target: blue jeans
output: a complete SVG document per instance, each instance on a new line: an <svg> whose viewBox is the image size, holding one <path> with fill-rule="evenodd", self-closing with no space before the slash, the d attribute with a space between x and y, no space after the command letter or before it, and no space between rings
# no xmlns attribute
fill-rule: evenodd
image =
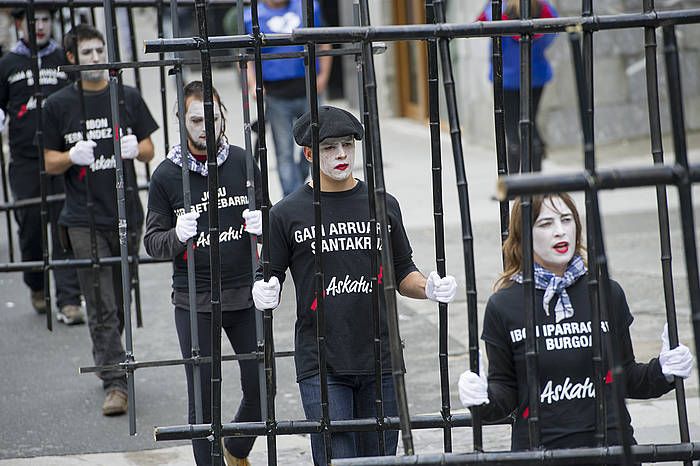
<svg viewBox="0 0 700 466"><path fill-rule="evenodd" d="M278 173L284 196L294 191L303 184L309 172L309 164L302 154L299 161L295 161L295 154L297 147L294 141L292 129L295 121L303 114L308 111L308 102L306 96L288 99L265 95L266 107L266 119L270 124L276 153Z"/></svg>
<svg viewBox="0 0 700 466"><path fill-rule="evenodd" d="M375 375L349 376L329 375L327 375L329 416L331 420L370 418L376 418L375 401ZM381 456L377 432L343 432L331 434L332 458L349 458L369 456ZM303 406L307 420L321 420L320 376L316 375L299 381L299 388ZM385 417L398 415L392 374L384 374L382 379L383 404ZM322 434L311 434L312 455L316 466L326 466L324 442ZM396 455L398 431L386 431L384 435L387 455Z"/></svg>

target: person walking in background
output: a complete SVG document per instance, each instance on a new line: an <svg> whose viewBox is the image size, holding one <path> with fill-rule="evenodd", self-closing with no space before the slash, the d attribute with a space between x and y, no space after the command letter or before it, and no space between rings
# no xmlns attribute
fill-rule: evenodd
<svg viewBox="0 0 700 466"><path fill-rule="evenodd" d="M263 61L262 70L266 109L265 113L271 128L274 143L278 173L284 197L302 186L309 173L309 164L295 144L292 132L293 123L309 109L306 90L304 59L300 57ZM258 4L258 10L260 29L263 34L278 33L291 33L293 29L303 27L302 0L261 0ZM317 91L320 96L327 88L333 57L326 56L318 59ZM303 46L267 47L263 49L263 53L285 53L303 51ZM256 83L254 66L251 62L248 68L249 89L254 92ZM314 5L314 25L318 27L323 25L320 7L315 0ZM246 34L252 33L252 18L250 8L247 8L244 17ZM327 44L319 45L319 50L328 50L332 47Z"/></svg>
<svg viewBox="0 0 700 466"><path fill-rule="evenodd" d="M32 72L31 47L25 9L19 8L11 11L21 37L0 61L0 130L9 125L9 141L10 153L9 176L10 186L15 200L38 198L40 194L40 173L38 147L35 140L38 114ZM64 52L51 36L54 11L40 8L35 11L35 32L40 74L39 84L44 98L64 87L70 82L65 72L58 70L59 66L67 64ZM84 323L85 319L81 307L80 289L76 272L72 269L59 268L53 270L58 310L56 319L68 325ZM15 217L19 226L20 251L23 261L40 261L43 255L40 206L34 205L15 210ZM31 303L36 312L43 314L47 311L44 293L44 274L39 271L27 271L23 273L24 283L29 287ZM52 257L56 260L69 258L60 244L57 229L57 220L64 202L51 202L49 206L49 218L51 225ZM47 176L47 194L63 193L64 185L62 176Z"/></svg>
<svg viewBox="0 0 700 466"><path fill-rule="evenodd" d="M503 71L504 103L504 112L508 159L508 173L519 173L521 169L521 154L519 128L520 102L520 57L519 36L503 36L502 41ZM533 118L532 145L532 171L540 171L543 158L546 156L546 145L542 138L537 125L537 116L540 102L544 88L552 78L553 74L552 68L545 55L546 50L556 38L556 34L534 34L532 44L531 74ZM559 15L553 5L547 0L530 0L530 18L554 18ZM520 18L520 0L508 0L503 3L503 20L512 20ZM492 21L491 2L488 2L477 21ZM490 62L489 80L493 80L492 62Z"/></svg>

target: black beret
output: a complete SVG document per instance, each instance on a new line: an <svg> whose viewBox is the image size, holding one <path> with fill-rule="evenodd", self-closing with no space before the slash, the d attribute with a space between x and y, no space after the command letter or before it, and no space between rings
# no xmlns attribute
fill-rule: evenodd
<svg viewBox="0 0 700 466"><path fill-rule="evenodd" d="M329 138L334 138L352 135L357 140L361 140L364 135L363 127L356 117L346 110L331 106L320 106L318 110L319 130L319 141ZM311 147L312 143L311 118L310 111L305 113L294 123L293 132L294 138L297 144L301 146Z"/></svg>

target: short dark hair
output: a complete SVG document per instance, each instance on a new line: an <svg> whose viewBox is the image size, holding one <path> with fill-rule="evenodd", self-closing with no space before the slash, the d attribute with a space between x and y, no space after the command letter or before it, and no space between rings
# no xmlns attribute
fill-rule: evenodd
<svg viewBox="0 0 700 466"><path fill-rule="evenodd" d="M79 42L92 39L98 39L105 45L105 39L101 32L92 26L85 24L78 24L64 35L63 44L64 50L67 52L75 53Z"/></svg>
<svg viewBox="0 0 700 466"><path fill-rule="evenodd" d="M26 8L22 7L17 8L13 8L10 13L12 17L16 20L22 20L26 15ZM52 18L56 12L56 7L52 6L36 6L34 10L35 12L42 11L48 11Z"/></svg>
<svg viewBox="0 0 700 466"><path fill-rule="evenodd" d="M188 83L184 88L184 104L186 107L187 100L191 97L198 99L196 100L204 101L204 86L202 81L196 80ZM225 139L226 122L225 113L227 110L220 97L216 89L212 85L212 90L213 100L217 102L220 110L222 122L222 134Z"/></svg>

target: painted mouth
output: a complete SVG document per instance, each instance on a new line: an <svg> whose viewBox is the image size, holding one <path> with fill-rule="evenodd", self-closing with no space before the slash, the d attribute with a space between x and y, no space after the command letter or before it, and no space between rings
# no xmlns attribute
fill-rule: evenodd
<svg viewBox="0 0 700 466"><path fill-rule="evenodd" d="M345 171L349 166L349 164L339 164L335 166L335 169L338 170Z"/></svg>
<svg viewBox="0 0 700 466"><path fill-rule="evenodd" d="M557 253L561 254L565 254L568 252L569 248L569 243L567 242L559 242L554 245L553 248Z"/></svg>

